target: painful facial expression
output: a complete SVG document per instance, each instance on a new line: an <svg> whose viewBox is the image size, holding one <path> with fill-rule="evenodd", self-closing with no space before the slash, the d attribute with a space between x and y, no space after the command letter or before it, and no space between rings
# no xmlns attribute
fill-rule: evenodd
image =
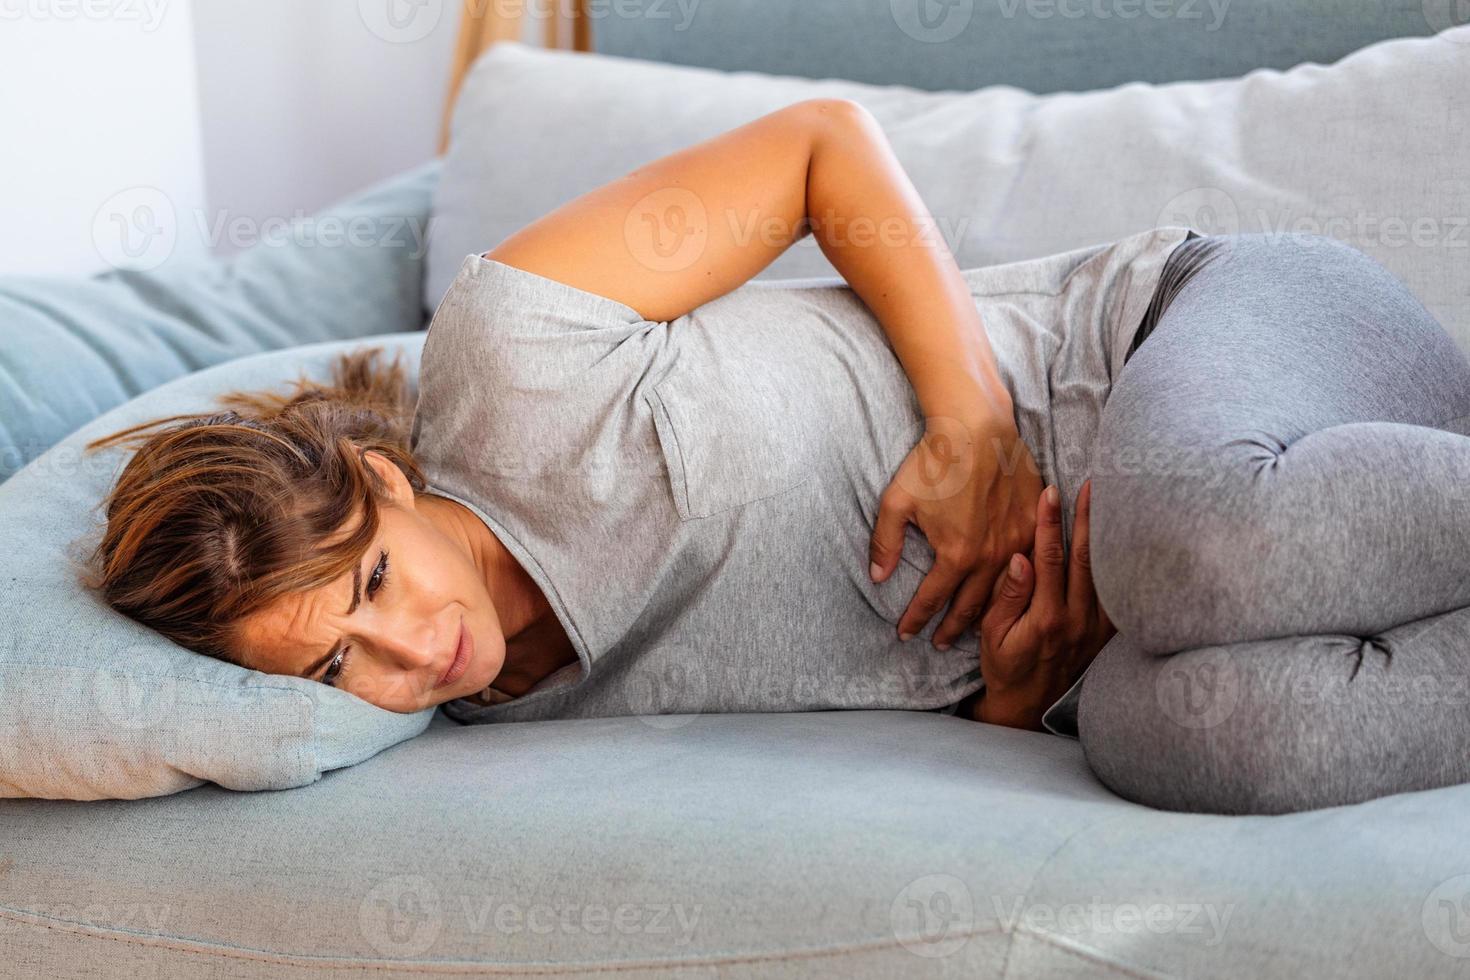
<svg viewBox="0 0 1470 980"><path fill-rule="evenodd" d="M368 452L364 457L390 487L389 500L380 503L378 533L353 570L314 591L282 597L240 623L239 646L246 666L269 673L306 677L340 688L389 711L408 713L479 692L493 681L504 665L506 641L482 571L468 539L432 497L418 497L399 468L377 452ZM438 683L455 659L463 626L470 661L449 684Z"/></svg>

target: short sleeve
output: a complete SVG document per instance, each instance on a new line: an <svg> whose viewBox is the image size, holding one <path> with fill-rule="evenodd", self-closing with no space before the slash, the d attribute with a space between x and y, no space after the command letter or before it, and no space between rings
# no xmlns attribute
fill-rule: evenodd
<svg viewBox="0 0 1470 980"><path fill-rule="evenodd" d="M462 369L540 391L575 380L578 372L593 365L607 350L653 326L634 309L616 300L474 254L468 255L429 323L424 372L432 369L449 376Z"/></svg>
<svg viewBox="0 0 1470 980"><path fill-rule="evenodd" d="M513 322L527 329L591 329L646 323L634 308L610 298L476 254L467 256L431 320L430 330L442 319L467 320L485 325L499 325Z"/></svg>
<svg viewBox="0 0 1470 980"><path fill-rule="evenodd" d="M596 448L612 455L614 446L601 444L607 422L624 416L635 403L639 382L659 358L668 324L646 321L636 310L618 301L478 255L468 255L433 315L423 349L412 441L415 452L442 462L475 467L479 476L543 473L571 465L578 455Z"/></svg>

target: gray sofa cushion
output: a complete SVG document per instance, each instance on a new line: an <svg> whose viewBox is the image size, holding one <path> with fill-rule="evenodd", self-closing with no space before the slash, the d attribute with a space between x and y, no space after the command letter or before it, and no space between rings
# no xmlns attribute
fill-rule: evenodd
<svg viewBox="0 0 1470 980"><path fill-rule="evenodd" d="M166 265L149 271L116 269L88 279L72 277L0 277L0 482L87 420L174 377L241 356L304 344L422 328L426 320L420 306L430 198L441 164L435 160L372 187L318 213L288 233L266 238L233 258Z"/></svg>
<svg viewBox="0 0 1470 980"><path fill-rule="evenodd" d="M49 976L341 979L345 977L778 978L1070 977L1433 980L1465 977L1470 870L1464 823L1470 787L1449 788L1294 815L1244 818L1159 812L1117 799L1089 774L1076 742L919 711L648 716L459 727L439 716L425 734L292 793L233 794L209 785L168 799L84 804L0 800L6 857L0 863L0 956Z"/></svg>
<svg viewBox="0 0 1470 980"><path fill-rule="evenodd" d="M308 784L335 767L351 765L423 730L435 710L406 715L382 710L345 691L300 678L268 675L197 655L114 611L76 581L74 563L84 560L105 515L97 507L129 453L119 450L82 455L84 442L138 422L173 414L215 410L214 396L229 389L281 387L301 372L325 379L332 356L359 343L338 341L241 358L167 383L86 424L0 486L0 605L7 625L0 638L0 795L74 799L133 798L171 793L211 781L238 790L280 789ZM390 354L401 349L414 377L426 333L411 331L372 338Z"/></svg>

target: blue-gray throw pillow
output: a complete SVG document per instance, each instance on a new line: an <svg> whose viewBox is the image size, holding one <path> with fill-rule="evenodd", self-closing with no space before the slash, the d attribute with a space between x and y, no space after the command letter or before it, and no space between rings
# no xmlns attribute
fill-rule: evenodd
<svg viewBox="0 0 1470 980"><path fill-rule="evenodd" d="M0 796L82 799L149 797L186 790L208 781L235 790L283 789L312 783L328 770L354 764L426 729L436 709L404 715L381 709L354 695L307 679L266 674L193 653L113 610L77 580L82 564L99 537L105 516L98 505L129 457L128 449L83 453L84 443L127 426L167 415L218 410L214 398L227 390L281 388L301 374L326 381L334 355L360 345L381 345L389 358L400 349L409 377L416 378L424 331L407 331L365 340L337 341L255 355L176 379L104 414L48 450L0 486L0 604L7 622L0 643Z"/></svg>
<svg viewBox="0 0 1470 980"><path fill-rule="evenodd" d="M251 353L421 328L427 323L421 300L430 201L441 165L437 159L369 188L288 228L260 226L259 242L231 258L168 263L148 271L116 269L91 277L0 277L0 483L71 431L107 410L176 377Z"/></svg>

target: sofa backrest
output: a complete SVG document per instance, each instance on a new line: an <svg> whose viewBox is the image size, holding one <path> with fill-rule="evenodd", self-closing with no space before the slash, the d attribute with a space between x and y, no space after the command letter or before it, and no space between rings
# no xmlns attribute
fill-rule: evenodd
<svg viewBox="0 0 1470 980"><path fill-rule="evenodd" d="M1368 44L1395 37L1428 35L1466 20L1465 6L1453 0L969 0L587 0L594 48L600 53L702 67L907 85L928 90L971 89L1003 83L1038 93L1106 88L1132 81L1161 82L1234 77L1259 67L1284 69L1303 62L1330 63Z"/></svg>

